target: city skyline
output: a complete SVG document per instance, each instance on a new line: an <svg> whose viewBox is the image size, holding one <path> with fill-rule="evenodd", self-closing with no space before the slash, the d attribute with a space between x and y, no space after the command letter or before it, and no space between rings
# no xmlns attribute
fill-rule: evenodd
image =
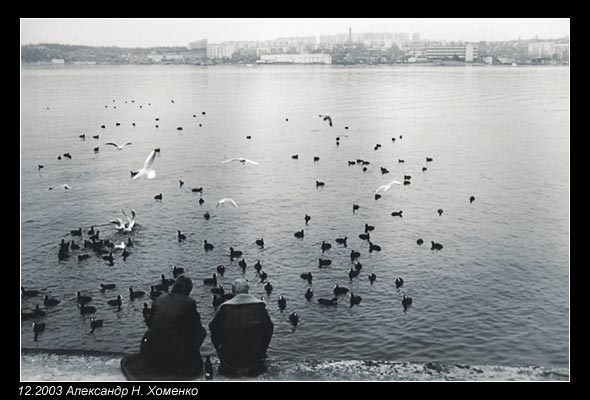
<svg viewBox="0 0 590 400"><path fill-rule="evenodd" d="M345 18L329 19L156 19L31 19L23 18L20 25L21 37L21 45L45 43L56 43L76 45L129 47L165 47L186 46L190 42L205 39L210 43L219 43L231 41L261 41L274 40L280 37L292 37L348 34L350 28L353 33L385 32L406 33L419 33L422 40L463 41L467 42L523 40L536 38L545 39L569 36L569 18L521 19L385 19L380 18L372 19Z"/></svg>

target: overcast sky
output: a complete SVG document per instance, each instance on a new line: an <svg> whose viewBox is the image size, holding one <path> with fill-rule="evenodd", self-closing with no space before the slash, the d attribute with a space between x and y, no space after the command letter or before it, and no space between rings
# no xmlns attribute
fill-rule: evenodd
<svg viewBox="0 0 590 400"><path fill-rule="evenodd" d="M209 43L217 43L234 40L266 40L292 36L312 36L326 34L347 33L350 26L353 32L419 32L422 39L457 41L493 41L538 38L559 38L569 34L570 22L569 18L553 19L369 19L342 18L332 19L153 19L23 19L21 21L21 44L52 43L104 46L135 47L178 46L186 46L189 42L207 38Z"/></svg>

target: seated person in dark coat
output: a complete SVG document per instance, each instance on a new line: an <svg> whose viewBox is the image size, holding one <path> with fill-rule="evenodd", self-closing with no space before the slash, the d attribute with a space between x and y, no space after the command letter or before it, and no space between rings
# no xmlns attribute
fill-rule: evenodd
<svg viewBox="0 0 590 400"><path fill-rule="evenodd" d="M182 275L176 279L170 293L165 293L156 298L153 303L150 314L146 320L149 328L142 339L140 352L145 361L145 371L151 374L193 378L201 373L203 366L200 352L200 348L207 334L201 323L200 315L197 310L196 302L189 295L192 289L191 279Z"/></svg>
<svg viewBox="0 0 590 400"><path fill-rule="evenodd" d="M210 323L211 339L221 363L219 370L221 374L232 376L241 374L256 375L263 371L266 352L272 337L274 326L266 309L266 304L248 293L249 287L245 279L236 279L232 286L233 298L221 304L214 318Z"/></svg>

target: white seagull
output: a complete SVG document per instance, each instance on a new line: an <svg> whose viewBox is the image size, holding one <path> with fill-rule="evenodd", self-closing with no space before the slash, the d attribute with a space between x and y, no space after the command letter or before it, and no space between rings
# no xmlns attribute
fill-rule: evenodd
<svg viewBox="0 0 590 400"><path fill-rule="evenodd" d="M376 194L382 190L385 191L389 190L393 184L401 185L401 182L397 181L398 180L393 180L388 184L379 186L375 192L375 194Z"/></svg>
<svg viewBox="0 0 590 400"><path fill-rule="evenodd" d="M113 220L109 221L110 223L115 224L115 228L119 231L127 232L131 232L135 224L135 221L136 213L134 209L131 210L132 215L132 219L128 217L124 210L122 210L123 214L127 217L128 221L127 223L123 223L123 222L120 217L119 219L118 217Z"/></svg>
<svg viewBox="0 0 590 400"><path fill-rule="evenodd" d="M114 248L116 249L125 250L126 246L125 242L123 240L120 245L116 245L115 243Z"/></svg>
<svg viewBox="0 0 590 400"><path fill-rule="evenodd" d="M156 176L156 171L153 169L151 167L153 163L156 156L156 152L157 151L153 150L152 151L147 158L142 169L139 170L137 174L134 175L132 179L134 180L147 175L147 179L154 179Z"/></svg>
<svg viewBox="0 0 590 400"><path fill-rule="evenodd" d="M118 145L117 143L113 142L107 142L106 145L111 145L115 147L116 147L117 150L122 150L125 146L130 145L133 143L131 142L127 142L122 145Z"/></svg>
<svg viewBox="0 0 590 400"><path fill-rule="evenodd" d="M232 203L234 207L238 207L238 206L234 200L230 198L223 198L219 200L216 207L217 207L221 204L224 204L226 202L230 202Z"/></svg>
<svg viewBox="0 0 590 400"><path fill-rule="evenodd" d="M62 185L58 185L51 187L48 188L49 192L50 191L59 186L61 186L63 187L65 191L71 190L71 185L74 181L75 180L83 174L79 174L70 181Z"/></svg>
<svg viewBox="0 0 590 400"><path fill-rule="evenodd" d="M234 161L238 161L242 163L243 164L248 163L256 165L260 164L258 162L254 161L241 157L237 158L233 158L220 162L223 163L228 163Z"/></svg>

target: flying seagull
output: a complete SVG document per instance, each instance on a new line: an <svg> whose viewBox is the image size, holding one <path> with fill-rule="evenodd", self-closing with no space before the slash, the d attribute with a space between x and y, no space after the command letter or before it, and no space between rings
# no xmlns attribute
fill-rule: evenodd
<svg viewBox="0 0 590 400"><path fill-rule="evenodd" d="M117 150L122 150L125 146L133 144L131 142L127 142L122 145L118 145L117 143L113 142L107 142L106 145L111 145L115 147L116 147Z"/></svg>
<svg viewBox="0 0 590 400"><path fill-rule="evenodd" d="M258 162L254 161L241 157L239 158L233 158L220 162L223 163L228 163L234 161L238 161L242 163L243 164L248 163L256 165L260 164Z"/></svg>
<svg viewBox="0 0 590 400"><path fill-rule="evenodd" d="M381 190L385 191L389 190L393 184L401 185L401 182L397 181L398 180L393 180L388 184L379 186L375 192L376 195Z"/></svg>
<svg viewBox="0 0 590 400"><path fill-rule="evenodd" d="M223 198L219 200L216 207L217 207L221 204L224 204L225 202L229 202L233 204L234 207L238 207L238 206L234 200L230 198Z"/></svg>
<svg viewBox="0 0 590 400"><path fill-rule="evenodd" d="M151 167L154 161L156 155L156 151L152 149L152 151L147 158L142 169L139 170L137 174L136 174L131 178L134 180L147 175L147 179L154 179L156 176L156 171L153 169Z"/></svg>
<svg viewBox="0 0 590 400"><path fill-rule="evenodd" d="M128 221L127 223L123 223L123 221L119 218L118 217L113 220L109 221L110 223L115 224L115 228L120 231L127 232L131 232L135 224L135 221L136 213L134 209L131 210L132 215L132 219L126 214L124 210L122 210L123 214L127 217Z"/></svg>

